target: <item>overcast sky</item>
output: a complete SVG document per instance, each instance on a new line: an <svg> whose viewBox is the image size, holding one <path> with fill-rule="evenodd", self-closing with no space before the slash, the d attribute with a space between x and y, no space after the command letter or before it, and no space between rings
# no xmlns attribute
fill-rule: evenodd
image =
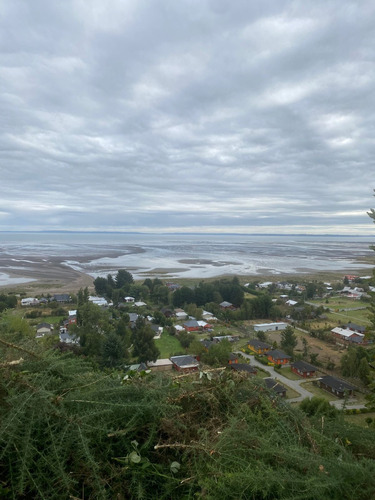
<svg viewBox="0 0 375 500"><path fill-rule="evenodd" d="M375 227L365 212L375 205L373 190L375 186L375 2L371 0L254 1L246 0L1 0L0 13L0 230L82 230L280 233L374 234Z"/></svg>

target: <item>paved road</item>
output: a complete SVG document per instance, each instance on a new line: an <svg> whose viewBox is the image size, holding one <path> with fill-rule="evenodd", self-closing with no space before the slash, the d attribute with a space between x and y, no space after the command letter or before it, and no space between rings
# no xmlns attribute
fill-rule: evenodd
<svg viewBox="0 0 375 500"><path fill-rule="evenodd" d="M237 352L251 361L251 365L258 367L270 373L270 377L278 379L277 380L281 383L291 388L300 394L300 396L293 398L288 399L289 402L299 402L306 398L311 398L315 395L309 391L301 386L301 383L306 382L306 379L296 380L292 380L284 376L280 373L273 368L275 367L264 365L256 360L254 356L246 354L242 352ZM356 409L365 408L365 404L360 404L354 399L348 399L346 402L342 399L336 399L338 400L329 401L331 405L339 409L345 404L348 409ZM317 378L309 378L309 381L317 380Z"/></svg>

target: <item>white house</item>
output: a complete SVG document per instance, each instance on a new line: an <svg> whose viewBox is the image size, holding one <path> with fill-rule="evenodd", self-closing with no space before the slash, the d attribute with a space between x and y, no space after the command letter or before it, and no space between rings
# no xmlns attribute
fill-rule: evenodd
<svg viewBox="0 0 375 500"><path fill-rule="evenodd" d="M21 306L30 306L39 305L39 300L36 298L28 297L30 298L25 298L21 299Z"/></svg>

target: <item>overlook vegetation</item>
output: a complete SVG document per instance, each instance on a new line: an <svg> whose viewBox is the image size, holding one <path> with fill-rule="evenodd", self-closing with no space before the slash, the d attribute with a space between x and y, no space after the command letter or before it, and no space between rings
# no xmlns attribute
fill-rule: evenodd
<svg viewBox="0 0 375 500"><path fill-rule="evenodd" d="M345 422L341 413L324 404L309 402L304 411L292 407L265 389L260 379L251 379L226 372L209 380L206 376L168 377L157 375L139 376L124 382L122 373L115 370L100 371L89 361L49 351L39 351L26 343L18 346L7 345L2 341L3 358L22 355L24 361L17 365L2 364L0 387L0 497L5 498L59 499L64 498L105 499L179 499L184 498L227 499L369 499L375 495L375 434L373 430L350 425Z"/></svg>

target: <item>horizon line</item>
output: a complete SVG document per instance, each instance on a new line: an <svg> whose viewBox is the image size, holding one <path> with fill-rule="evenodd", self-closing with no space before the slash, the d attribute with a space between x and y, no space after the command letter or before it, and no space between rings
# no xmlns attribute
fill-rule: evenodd
<svg viewBox="0 0 375 500"><path fill-rule="evenodd" d="M22 233L33 234L37 233L56 234L128 234L151 235L213 235L218 236L222 235L251 236L304 236L313 237L317 236L340 237L360 237L362 238L367 237L371 238L370 235L363 234L323 233L254 233L232 232L156 232L130 231L102 231L96 230L92 231L88 230L0 230L0 234L5 233Z"/></svg>

